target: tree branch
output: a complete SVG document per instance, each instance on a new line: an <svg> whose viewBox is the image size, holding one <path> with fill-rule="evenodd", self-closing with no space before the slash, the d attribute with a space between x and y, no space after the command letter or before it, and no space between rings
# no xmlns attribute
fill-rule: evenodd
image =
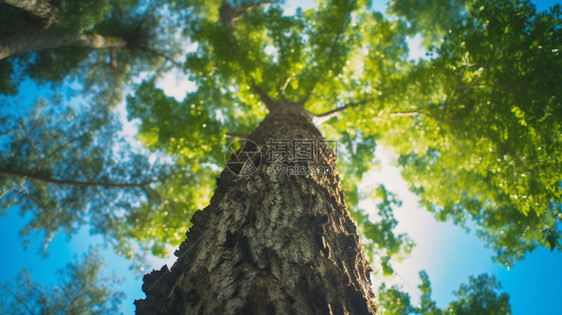
<svg viewBox="0 0 562 315"><path fill-rule="evenodd" d="M321 124L330 119L334 117L339 117L343 111L349 108L352 108L357 106L366 104L369 100L364 100L356 102L350 103L334 109L323 113L321 114L313 114L312 112L314 124L317 125Z"/></svg>
<svg viewBox="0 0 562 315"><path fill-rule="evenodd" d="M435 119L443 122L454 123L461 123L464 121L461 119L449 119L443 118L439 116L425 112L421 111L412 111L410 112L396 112L390 113L390 117L392 118L397 117L407 117L424 115Z"/></svg>
<svg viewBox="0 0 562 315"><path fill-rule="evenodd" d="M363 105L371 100L362 100L362 101L351 103L345 105L323 113L321 114L314 114L312 113L315 124L321 124L330 119L334 117L339 117L344 110L358 106ZM460 119L447 119L419 110L418 111L398 112L394 112L390 113L389 118L400 117L408 117L424 115L435 119L441 121L451 123L461 123L464 121ZM383 117L375 117L374 120L377 121L383 121Z"/></svg>
<svg viewBox="0 0 562 315"><path fill-rule="evenodd" d="M4 287L12 296L26 308L29 312L29 314L35 314L35 313L31 307L27 304L25 299L18 295L9 288L8 286L1 283L0 282L0 286Z"/></svg>
<svg viewBox="0 0 562 315"><path fill-rule="evenodd" d="M114 48L110 48L109 51L110 63L109 63L112 68L115 69L118 67L117 61L116 58L116 52Z"/></svg>
<svg viewBox="0 0 562 315"><path fill-rule="evenodd" d="M404 117L415 116L424 114L423 112L419 111L413 111L411 112L394 112L390 114L390 117Z"/></svg>
<svg viewBox="0 0 562 315"><path fill-rule="evenodd" d="M263 101L270 112L276 108L279 104L269 96L269 94L263 90L260 86L256 85L252 79L252 81L251 86L253 91L255 91L260 97L261 101Z"/></svg>
<svg viewBox="0 0 562 315"><path fill-rule="evenodd" d="M82 296L87 285L88 279L82 279L84 278L80 279L80 283L81 285L78 291L72 298L67 294L66 293L67 299L71 300L71 301L68 307L68 311L71 313L77 312L79 310L75 310L75 304L81 296ZM89 277L89 273L85 275Z"/></svg>
<svg viewBox="0 0 562 315"><path fill-rule="evenodd" d="M19 186L23 185L25 182L25 178L19 182L11 187L3 191L0 195L0 199L1 199L7 194L11 191Z"/></svg>
<svg viewBox="0 0 562 315"><path fill-rule="evenodd" d="M251 134L245 133L230 132L225 134L225 137L229 138L233 138L240 137L238 138L248 139L250 135Z"/></svg>
<svg viewBox="0 0 562 315"><path fill-rule="evenodd" d="M181 68L185 65L176 61L171 57L167 55L152 48L146 47L142 45L136 45L135 47L139 49L155 56L160 57L167 61L171 62L174 66Z"/></svg>
<svg viewBox="0 0 562 315"><path fill-rule="evenodd" d="M253 8L264 5L273 3L276 1L265 1L244 5L237 7L231 7L227 0L222 2L222 3L219 9L219 16L221 23L225 26L233 28L235 27L235 22L245 14L245 13Z"/></svg>
<svg viewBox="0 0 562 315"><path fill-rule="evenodd" d="M343 111L348 108L350 108L367 103L367 99L362 101L347 104L341 107L339 107L321 114L316 114L315 117L318 118L325 118L329 119L333 117L339 116L339 114Z"/></svg>
<svg viewBox="0 0 562 315"><path fill-rule="evenodd" d="M280 94L284 99L285 97L285 91L287 87L291 80L290 76L289 78L287 78L283 86L280 90Z"/></svg>
<svg viewBox="0 0 562 315"><path fill-rule="evenodd" d="M89 186L100 186L108 188L129 187L142 187L148 185L157 181L157 180L148 181L137 183L107 183L91 181L92 182L79 181L63 179L58 179L36 173L32 173L23 171L19 171L7 169L0 169L0 174L16 177L21 177L34 179L45 182L50 183L62 185Z"/></svg>

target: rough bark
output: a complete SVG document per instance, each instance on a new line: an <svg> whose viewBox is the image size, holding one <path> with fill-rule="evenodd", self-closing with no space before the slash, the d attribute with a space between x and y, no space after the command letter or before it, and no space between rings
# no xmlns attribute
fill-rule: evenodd
<svg viewBox="0 0 562 315"><path fill-rule="evenodd" d="M103 36L96 34L62 35L43 33L34 33L32 34L18 34L10 36L4 38L0 38L0 60L10 56L24 53L30 51L36 51L59 48L65 46L71 46L86 47L94 49L111 48L121 48L126 46L127 42L123 39L119 37Z"/></svg>
<svg viewBox="0 0 562 315"><path fill-rule="evenodd" d="M10 5L21 9L26 11L40 19L44 21L48 25L54 18L57 12L57 8L50 3L49 1L45 0L2 0L6 3Z"/></svg>
<svg viewBox="0 0 562 315"><path fill-rule="evenodd" d="M135 301L137 314L374 314L376 309L369 276L371 269L362 252L355 226L345 205L344 196L335 167L335 155L327 149L316 162L302 162L290 157L284 162L277 158L269 160L268 156L273 150L267 144L269 139L304 139L324 142L320 133L312 123L311 116L297 104L280 102L249 137L261 150L261 157L255 156L253 162L261 164L254 174L242 176L225 169L217 180L217 188L208 207L195 213L191 221L193 225L187 233L187 237L175 254L178 258L170 270L165 266L144 276L142 288L147 298ZM298 165L310 172L314 167L329 166L333 173L327 174L288 175L272 171L291 165ZM298 147L294 154L305 153Z"/></svg>

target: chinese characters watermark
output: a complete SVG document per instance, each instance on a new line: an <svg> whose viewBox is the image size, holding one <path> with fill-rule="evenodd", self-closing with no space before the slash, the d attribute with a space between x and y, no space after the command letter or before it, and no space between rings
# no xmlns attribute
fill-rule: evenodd
<svg viewBox="0 0 562 315"><path fill-rule="evenodd" d="M313 139L269 139L266 144L265 148L260 149L255 143L249 140L244 140L236 141L230 144L225 155L227 161L226 165L229 170L238 175L251 175L257 171L264 160L268 175L285 175L289 176L300 175L331 175L334 173L333 162L336 158L337 150L337 142L333 140ZM230 153L231 159L227 160Z"/></svg>

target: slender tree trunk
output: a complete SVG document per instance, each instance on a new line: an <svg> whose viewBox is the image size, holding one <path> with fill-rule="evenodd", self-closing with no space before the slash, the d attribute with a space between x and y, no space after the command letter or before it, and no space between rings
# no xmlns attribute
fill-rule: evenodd
<svg viewBox="0 0 562 315"><path fill-rule="evenodd" d="M40 33L32 34L21 34L0 38L0 60L10 56L32 51L36 51L59 48L65 46L73 46L86 47L94 49L109 48L121 48L126 46L126 41L119 37L103 36L96 34L63 35Z"/></svg>
<svg viewBox="0 0 562 315"><path fill-rule="evenodd" d="M6 3L10 5L21 9L26 11L35 16L45 21L51 21L57 13L57 8L50 3L46 0L2 0Z"/></svg>
<svg viewBox="0 0 562 315"><path fill-rule="evenodd" d="M225 169L217 180L217 188L208 207L195 213L186 239L175 254L179 257L170 270L165 266L144 276L142 289L148 297L135 301L138 314L374 314L376 309L369 276L371 269L362 252L355 226L345 205L344 196L335 167L335 156L326 146L321 134L312 123L310 114L295 103L280 102L249 137L260 149L261 155L239 155L260 166L254 172L248 163L237 169L229 163L229 169ZM272 146L269 139L291 139L296 146L286 160L281 160L284 150ZM302 175L289 175L280 172L298 166ZM317 154L312 162L308 157L310 147L305 144L312 143ZM323 166L330 169L332 174L319 174ZM253 147L247 141L245 149Z"/></svg>

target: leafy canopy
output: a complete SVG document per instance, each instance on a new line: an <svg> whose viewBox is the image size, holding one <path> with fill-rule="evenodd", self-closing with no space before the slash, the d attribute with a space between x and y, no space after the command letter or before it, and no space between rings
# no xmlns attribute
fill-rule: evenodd
<svg viewBox="0 0 562 315"><path fill-rule="evenodd" d="M390 273L389 259L403 257L411 250L412 242L404 235L394 234L396 223L392 213L400 202L382 186L375 189L371 196L378 204L378 215L370 216L359 208L360 193L357 184L374 163L375 142L395 151L405 179L424 205L441 220L449 220L476 231L496 253L496 261L510 265L538 246L560 247L560 122L561 112L560 5L539 14L529 2L498 0L420 2L394 1L389 6L398 17L390 19L371 9L368 1L337 0L320 2L317 7L288 16L278 1L173 1L158 10L147 10L141 19L124 14L121 4L115 4L82 30L128 34L133 30L147 35L134 36L121 64L143 65L139 58L143 53L166 60L196 83L196 89L180 101L166 96L155 84L159 71L149 67L156 75L135 86L136 92L126 99L129 118L139 123L139 141L166 165L164 175L145 175L141 170L148 160L140 158L120 172L113 172L109 162L116 158L109 145L101 150L102 155L80 155L74 147L61 144L62 138L38 132L36 137L44 137L62 147L60 156L46 158L47 147L35 148L31 141L35 136L14 134L2 164L20 158L43 175L68 174L76 180L109 179L109 174L117 174L114 180L156 178L157 182L100 195L91 213L109 223L95 227L118 245L119 252L132 253L126 240L136 240L160 256L165 254L166 245L178 245L194 211L205 204L213 188L214 177L224 166L225 135L251 132L266 114L268 100L281 98L301 104L315 116L327 138L340 141L340 162L347 203L365 238L370 257L379 256L384 274ZM73 229L84 222L85 210L75 212L63 222L40 219L61 209L74 208L75 200L91 200L96 188L76 198L65 199L54 185L36 184L30 180L18 187L18 176L5 174L2 178L9 192L39 196L49 201L49 211L40 211L41 204L32 201L30 208L40 224L34 227L51 233L61 228ZM87 85L104 92L94 102L102 105L123 81L131 82L134 70L116 82L95 74L98 66L104 68L111 54L88 51L70 67L51 68L36 79L56 81L71 73ZM193 48L186 53L186 62L181 65L165 56L175 55L174 47L165 46L164 52L151 50L140 38L156 44L160 39L153 28L163 11L173 18L165 27L181 26L181 32L163 33L170 39L179 36ZM409 61L405 37L420 31L433 58L425 61ZM85 164L82 170L56 173L64 168L57 163L66 159ZM103 142L89 141L78 146L87 153ZM429 16L438 16L450 13L432 28L428 26ZM69 63L63 50L44 52ZM84 120L72 120L73 127L89 126ZM42 53L36 53L30 62L42 61ZM87 65L87 71L71 72L81 65ZM101 129L97 139L106 139ZM75 209L86 209L81 201ZM123 6L139 4L123 1Z"/></svg>
<svg viewBox="0 0 562 315"><path fill-rule="evenodd" d="M555 6L549 12L537 13L530 2L477 0L469 2L418 3L405 13L406 2L399 1L391 3L391 11L404 19L388 20L361 1L329 1L319 3L317 8L287 16L278 3L243 2L173 2L177 7L190 13L185 34L197 47L187 54L185 71L197 85L197 91L188 94L183 103L167 98L149 82L140 85L139 93L129 99L128 106L131 118L141 118L141 138L146 144L192 156L202 168L221 169L223 165L214 154L195 154L201 137L185 137L179 129L169 133L181 118L196 108L198 115L189 126L201 126L200 131L216 130L213 135L251 131L264 116L268 97L303 103L305 108L314 113L332 112L317 118L331 118L322 128L327 138L338 140L343 148L340 162L350 207L369 242L382 242L372 225L365 223L365 214L357 207L360 197L356 186L363 173L373 166L373 139L395 151L404 176L425 206L441 220L450 220L475 231L496 253L495 258L499 263L510 265L538 246L555 247L560 237L560 129L561 106L558 86L562 83L559 54L560 38L560 6ZM425 29L432 58L426 61L408 62L405 35ZM427 18L435 12L451 12L434 30L427 27ZM210 136L205 143L210 152L224 143L219 137ZM401 250L388 249L394 254L407 252L411 244L403 239L400 243Z"/></svg>
<svg viewBox="0 0 562 315"><path fill-rule="evenodd" d="M56 107L44 100L38 100L35 106L27 109L27 114L22 117L6 105L5 111L0 117L0 132L2 143L0 161L1 215L14 206L22 215L32 213L31 219L20 233L26 246L37 235L31 232L40 231L44 233L42 253L46 254L47 245L58 231L63 231L70 235L76 233L81 226L88 225L93 233L102 234L118 251L131 258L132 253L131 234L146 232L147 227L141 225L135 226L130 224L141 207L143 211L156 208L153 204L161 202L162 197L157 194L156 183L171 180L174 171L165 163L152 163L144 151L133 150L126 140L118 137L121 126L114 115L108 115L104 108L93 109L82 103L83 108L77 109L60 104ZM143 219L151 220L151 216L143 216Z"/></svg>
<svg viewBox="0 0 562 315"><path fill-rule="evenodd" d="M299 9L294 16L286 16L279 3L241 2L189 2L175 2L176 9L190 13L185 34L197 47L188 53L184 71L197 85L197 91L188 94L182 102L166 96L150 79L137 86L137 92L128 98L128 111L130 119L140 119L139 138L145 146L172 156L175 163L195 175L205 171L208 177L224 167L225 135L229 133L247 133L254 129L266 113L267 98L284 98L290 101L304 103L305 108L314 112L329 111L351 87L356 90L343 99L351 101L358 98L362 102L372 98L369 93L373 91L370 82L381 82L381 90L391 89L393 82L383 83L383 69L398 74L393 63L381 59L381 51L400 39L399 44L387 52L406 67L406 46L399 34L405 30L404 22L387 22L380 13L373 12L365 2L334 1L319 4L316 10L303 11ZM366 237L372 257L375 249L384 251L380 255L386 265L392 256L403 256L410 251L413 244L405 235L394 236L392 230L397 223L392 214L392 206L400 203L382 187L375 193L377 198L382 198L378 223L371 222L366 214L358 208L357 183L373 164L375 134L370 128L363 131L352 129L344 133L328 125L334 131L331 135L347 148L345 163L339 163L344 172L344 187L348 188L348 204ZM354 81L359 81L365 64L374 64L382 71L371 71L369 77L356 87ZM183 193L206 187L210 192L213 183L198 177L198 186L184 187Z"/></svg>
<svg viewBox="0 0 562 315"><path fill-rule="evenodd" d="M554 6L549 12L537 13L530 2L496 1L475 1L443 38L441 46L433 50L437 57L427 62L419 62L408 75L402 106L407 106L417 114L413 119L403 117L398 128L400 134L390 134L386 141L400 154L399 163L403 168L403 177L411 183L411 190L420 195L422 203L441 220L450 220L468 228L474 227L477 233L496 252L495 259L502 264L510 265L538 246L553 248L559 245L559 225L562 220L561 203L561 154L562 135L560 123L562 112L560 88L562 63L559 54L561 27L561 6Z"/></svg>

